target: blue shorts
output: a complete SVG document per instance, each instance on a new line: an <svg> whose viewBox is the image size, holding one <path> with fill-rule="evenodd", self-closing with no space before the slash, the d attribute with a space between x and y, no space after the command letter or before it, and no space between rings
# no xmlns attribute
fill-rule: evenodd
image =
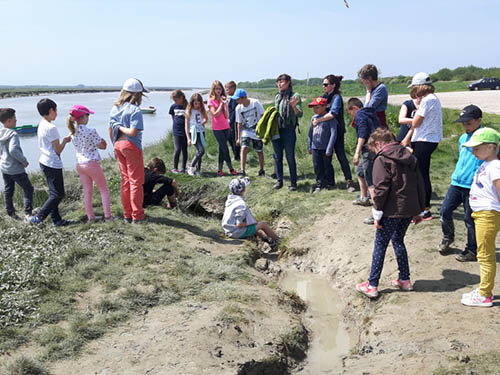
<svg viewBox="0 0 500 375"><path fill-rule="evenodd" d="M256 224L252 224L254 225L249 225L246 227L246 231L239 237L241 238L245 238L254 235L256 232Z"/></svg>

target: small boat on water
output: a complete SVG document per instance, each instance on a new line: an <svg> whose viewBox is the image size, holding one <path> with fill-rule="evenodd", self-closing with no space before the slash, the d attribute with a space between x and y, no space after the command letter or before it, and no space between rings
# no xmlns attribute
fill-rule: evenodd
<svg viewBox="0 0 500 375"><path fill-rule="evenodd" d="M153 114L155 113L157 109L153 106L150 106L146 108L141 108L141 112L144 114Z"/></svg>
<svg viewBox="0 0 500 375"><path fill-rule="evenodd" d="M17 132L19 134L32 134L37 132L38 124L27 124L29 125L24 125L13 128L13 130Z"/></svg>

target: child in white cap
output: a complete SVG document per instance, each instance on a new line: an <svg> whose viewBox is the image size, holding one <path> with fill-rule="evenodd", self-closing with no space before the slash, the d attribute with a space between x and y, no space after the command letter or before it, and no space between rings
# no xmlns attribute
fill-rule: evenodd
<svg viewBox="0 0 500 375"><path fill-rule="evenodd" d="M222 226L226 235L232 238L245 238L257 234L263 240L270 245L273 250L277 249L280 239L278 236L267 223L263 221L257 222L246 202L243 196L247 186L250 184L250 179L247 177L244 178L234 179L230 182L229 187L231 193L227 198L225 205L225 210L222 221Z"/></svg>
<svg viewBox="0 0 500 375"><path fill-rule="evenodd" d="M473 155L478 159L484 161L475 174L469 197L469 201L475 225L477 245L477 259L480 265L480 284L478 288L469 293L463 294L461 303L467 306L478 307L493 307L492 294L496 272L496 250L495 241L500 228L500 165L498 144L500 140L500 133L492 128L483 128L477 130L468 142L464 143L463 147L471 147Z"/></svg>

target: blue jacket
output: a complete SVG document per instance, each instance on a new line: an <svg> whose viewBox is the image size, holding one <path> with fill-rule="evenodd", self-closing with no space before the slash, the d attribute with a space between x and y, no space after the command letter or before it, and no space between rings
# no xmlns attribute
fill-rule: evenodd
<svg viewBox="0 0 500 375"><path fill-rule="evenodd" d="M473 181L474 176L476 172L484 161L477 159L472 153L472 148L462 146L465 142L469 141L473 134L464 133L459 140L459 158L455 170L452 175L452 180L451 184L460 187L470 189Z"/></svg>
<svg viewBox="0 0 500 375"><path fill-rule="evenodd" d="M355 120L355 124L356 128L357 138L362 138L366 141L362 148L363 152L367 151L366 146L366 142L375 129L381 126L380 121L376 115L374 108L364 107L359 109L356 115Z"/></svg>
<svg viewBox="0 0 500 375"><path fill-rule="evenodd" d="M326 150L326 155L332 155L335 142L337 135L337 129L338 123L335 118L331 120L322 122L315 126L312 125L312 119L322 117L318 115L314 115L311 120L311 126L309 131L308 140L308 150Z"/></svg>

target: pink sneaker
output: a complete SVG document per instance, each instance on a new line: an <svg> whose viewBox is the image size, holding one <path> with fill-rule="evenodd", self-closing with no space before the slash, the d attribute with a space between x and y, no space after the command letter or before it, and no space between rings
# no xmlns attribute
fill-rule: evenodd
<svg viewBox="0 0 500 375"><path fill-rule="evenodd" d="M402 290L407 291L411 291L413 290L413 286L410 280L403 280L395 279L397 280L393 280L391 284L392 284L393 287L396 287Z"/></svg>
<svg viewBox="0 0 500 375"><path fill-rule="evenodd" d="M217 172L217 176L222 177L224 176L224 172L223 174L222 170L220 170Z"/></svg>
<svg viewBox="0 0 500 375"><path fill-rule="evenodd" d="M356 290L362 293L368 297L370 298L374 298L378 297L378 289L377 287L373 287L369 285L369 281L365 281L367 282L361 283L356 285Z"/></svg>
<svg viewBox="0 0 500 375"><path fill-rule="evenodd" d="M238 173L235 169L234 169L230 169L230 174L234 176L239 174Z"/></svg>

